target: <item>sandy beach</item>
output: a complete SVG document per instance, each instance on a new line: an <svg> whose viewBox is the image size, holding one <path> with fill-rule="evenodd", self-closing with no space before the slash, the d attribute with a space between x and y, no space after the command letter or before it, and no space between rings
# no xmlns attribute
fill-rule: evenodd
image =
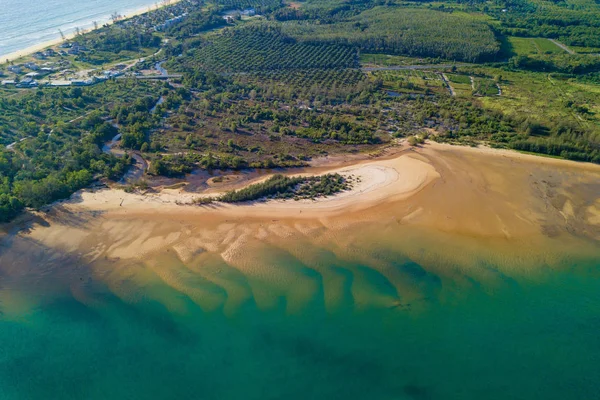
<svg viewBox="0 0 600 400"><path fill-rule="evenodd" d="M192 214L218 214L234 216L311 218L328 217L364 210L413 197L426 187L440 180L445 181L450 178L466 180L475 185L470 171L465 171L466 176L449 176L457 171L457 165L449 165L446 159L448 155L465 157L480 158L510 165L516 163L550 168L555 167L565 170L580 170L600 177L600 166L542 157L514 152L483 147L475 148L430 143L419 149L406 148L401 153L379 159L358 161L350 165L321 167L297 175L320 175L326 173L336 173L356 179L352 189L333 196L311 200L276 200L237 204L218 203L207 206L198 206L193 203L197 199L222 194L226 190L212 189L198 193L188 192L183 185L177 189L158 188L144 193L127 193L120 189L86 190L78 192L69 200L60 203L63 207L118 213L162 212ZM271 175L267 175L248 181L241 181L227 187L227 191L263 181ZM489 179L480 176L478 180Z"/></svg>
<svg viewBox="0 0 600 400"><path fill-rule="evenodd" d="M180 189L163 189L156 193L127 193L121 190L110 189L95 191L83 191L78 193L70 200L63 203L67 208L72 206L92 210L119 212L150 210L204 214L209 212L236 215L270 216L275 213L280 217L299 217L306 218L336 215L345 212L350 212L368 208L381 203L408 197L417 192L439 176L433 167L425 160L417 154L408 154L386 160L364 161L354 165L328 169L319 168L318 172L312 172L297 174L302 176L317 175L325 173L338 173L356 180L352 189L333 196L311 200L279 200L236 205L220 203L207 206L194 206L194 200L205 197L216 196L224 192L212 190L207 193L190 193L185 191L185 187ZM263 177L236 185L245 186L263 181L270 176Z"/></svg>
<svg viewBox="0 0 600 400"><path fill-rule="evenodd" d="M330 197L315 200L254 202L235 205L219 203L203 206L193 204L194 199L215 194L217 189L196 193L185 192L185 188L156 190L149 193L127 193L119 189L82 190L68 200L54 204L48 211L25 216L14 224L25 230L27 237L47 246L69 252L88 253L92 258L103 257L123 259L144 257L159 249L172 248L184 261L201 251L216 252L229 261L242 257L241 251L256 240L262 241L297 235L305 239L321 236L329 240L344 232L366 226L382 226L381 230L407 228L458 237L517 244L537 242L540 249L549 246L538 243L568 243L570 237L600 241L600 166L539 157L494 149L459 147L432 143L417 149L407 149L383 158L358 161L351 164L307 169L304 174L340 173L358 179L353 189ZM234 187L241 187L268 177L264 176L247 182L235 182Z"/></svg>

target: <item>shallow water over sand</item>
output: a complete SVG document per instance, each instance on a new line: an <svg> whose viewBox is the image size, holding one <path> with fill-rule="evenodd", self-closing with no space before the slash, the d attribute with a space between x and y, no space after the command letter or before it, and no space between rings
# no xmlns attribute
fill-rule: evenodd
<svg viewBox="0 0 600 400"><path fill-rule="evenodd" d="M600 351L597 333L600 329L600 261L592 246L573 247L573 254L548 249L548 256L510 253L506 246L492 252L481 251L478 241L456 241L451 237L415 232L406 240L407 229L376 232L363 226L359 233L343 233L320 246L295 234L272 241L248 240L235 255L219 257L209 251L195 253L182 262L172 249L158 252L146 260L99 260L91 265L79 264L76 258L33 245L29 256L38 261L21 274L14 272L2 280L0 330L0 392L3 399L44 398L266 398L495 399L518 398L592 398L600 389L597 379Z"/></svg>
<svg viewBox="0 0 600 400"><path fill-rule="evenodd" d="M491 193L503 184L488 177L483 196L490 199L481 216L491 207L497 214L486 220L477 217L477 194L467 187L456 197L443 194L443 184L434 184L413 199L346 216L310 219L246 218L206 215L146 215L99 213L60 206L42 220L33 220L30 229L0 237L0 399L71 398L75 399L176 398L228 399L333 398L356 399L536 399L595 398L600 391L600 340L600 244L596 238L598 228L574 218L595 202L594 181L580 183L555 205L573 204L565 223L551 218L549 209L536 227L521 218L508 219L501 207L526 204L529 213L536 211L533 200L510 201L493 197ZM472 199L471 220L451 207L462 199ZM453 189L461 184L442 174ZM543 178L557 191L563 186ZM452 221L461 216L461 225Z"/></svg>

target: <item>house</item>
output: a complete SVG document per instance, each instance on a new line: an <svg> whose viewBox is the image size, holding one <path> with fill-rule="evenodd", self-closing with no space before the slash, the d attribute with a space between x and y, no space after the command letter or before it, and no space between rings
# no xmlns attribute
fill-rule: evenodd
<svg viewBox="0 0 600 400"><path fill-rule="evenodd" d="M14 80L3 80L0 82L2 86L9 86L16 85L16 81Z"/></svg>
<svg viewBox="0 0 600 400"><path fill-rule="evenodd" d="M30 77L27 77L17 83L16 87L21 88L29 88L38 86L38 82L34 80Z"/></svg>
<svg viewBox="0 0 600 400"><path fill-rule="evenodd" d="M124 72L115 70L107 70L109 71L104 71L103 73L106 78L116 77L124 74Z"/></svg>
<svg viewBox="0 0 600 400"><path fill-rule="evenodd" d="M82 46L77 42L73 42L67 52L72 55L76 55L87 50L88 49L83 46Z"/></svg>
<svg viewBox="0 0 600 400"><path fill-rule="evenodd" d="M48 82L50 86L71 86L71 81L61 80L52 80Z"/></svg>
<svg viewBox="0 0 600 400"><path fill-rule="evenodd" d="M27 62L23 65L27 68L33 71L36 71L40 69L40 67L35 63L31 62Z"/></svg>
<svg viewBox="0 0 600 400"><path fill-rule="evenodd" d="M92 79L88 79L86 80L73 80L71 81L71 85L76 86L88 86L93 84L96 82Z"/></svg>
<svg viewBox="0 0 600 400"><path fill-rule="evenodd" d="M33 79L39 76L40 74L37 72L31 72L24 75L28 78L29 78Z"/></svg>
<svg viewBox="0 0 600 400"><path fill-rule="evenodd" d="M165 21L164 23L156 26L153 28L157 31L162 31L166 30L177 23L183 20L187 15L187 13L185 13L181 15Z"/></svg>
<svg viewBox="0 0 600 400"><path fill-rule="evenodd" d="M22 73L22 67L19 65L12 65L7 68L8 70L9 71L13 73L18 74Z"/></svg>

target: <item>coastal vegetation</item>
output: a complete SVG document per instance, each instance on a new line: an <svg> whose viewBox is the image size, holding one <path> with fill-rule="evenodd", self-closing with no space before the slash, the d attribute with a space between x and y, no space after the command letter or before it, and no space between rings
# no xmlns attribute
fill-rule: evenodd
<svg viewBox="0 0 600 400"><path fill-rule="evenodd" d="M235 203L268 199L292 199L296 200L307 199L312 199L330 196L351 189L353 182L352 178L346 177L336 173L307 177L303 176L293 177L289 177L281 174L277 174L272 176L263 182L250 185L242 189L230 191L218 197L204 197L196 200L196 204L209 204L216 201L227 203Z"/></svg>

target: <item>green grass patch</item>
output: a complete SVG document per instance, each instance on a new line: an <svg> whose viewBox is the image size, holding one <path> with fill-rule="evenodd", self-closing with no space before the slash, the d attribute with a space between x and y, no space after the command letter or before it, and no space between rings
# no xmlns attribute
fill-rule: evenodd
<svg viewBox="0 0 600 400"><path fill-rule="evenodd" d="M509 37L508 40L511 46L512 52L517 55L528 55L537 53L537 49L534 42L531 38L513 37Z"/></svg>
<svg viewBox="0 0 600 400"><path fill-rule="evenodd" d="M402 56L385 54L365 53L361 53L359 59L360 63L364 65L389 66L412 65L425 65L434 64L440 61L435 59L429 58L422 58Z"/></svg>
<svg viewBox="0 0 600 400"><path fill-rule="evenodd" d="M509 37L508 40L512 48L512 52L517 55L547 54L558 54L565 53L565 51L548 39L542 38Z"/></svg>
<svg viewBox="0 0 600 400"><path fill-rule="evenodd" d="M476 77L474 80L474 85L475 87L474 94L480 96L495 96L499 94L498 88L496 84L493 80L485 78L480 78Z"/></svg>
<svg viewBox="0 0 600 400"><path fill-rule="evenodd" d="M550 76L546 73L508 71L490 68L479 68L474 71L489 76L501 76L502 96L496 96L482 97L480 100L486 108L493 108L505 114L525 120L539 121L550 127L555 127L561 125L579 127L589 131L591 136L600 137L600 85L586 82L565 76Z"/></svg>
<svg viewBox="0 0 600 400"><path fill-rule="evenodd" d="M450 82L458 84L464 84L471 85L471 81L469 76L468 75L454 74L448 74L445 76L447 76L450 81Z"/></svg>
<svg viewBox="0 0 600 400"><path fill-rule="evenodd" d="M600 47L593 47L573 46L569 46L571 49L577 53L582 54L600 54Z"/></svg>
<svg viewBox="0 0 600 400"><path fill-rule="evenodd" d="M543 54L564 53L565 53L565 50L564 50L560 47L548 39L542 38L535 38L533 40L539 52Z"/></svg>
<svg viewBox="0 0 600 400"><path fill-rule="evenodd" d="M373 79L380 79L383 83L384 88L390 91L401 93L419 93L423 94L436 93L446 93L447 91L438 73L428 71L406 70L398 70L396 71L374 71L368 74Z"/></svg>

